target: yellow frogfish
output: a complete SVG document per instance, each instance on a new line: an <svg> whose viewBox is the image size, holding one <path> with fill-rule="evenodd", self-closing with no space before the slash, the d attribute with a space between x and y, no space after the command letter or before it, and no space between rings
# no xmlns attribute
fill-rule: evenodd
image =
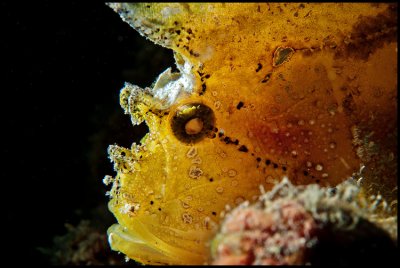
<svg viewBox="0 0 400 268"><path fill-rule="evenodd" d="M260 194L260 187L267 192L285 176L295 185L318 184L322 186L334 186L357 174L360 184L368 194L385 198L386 206L396 208L397 200L397 4L368 3L111 3L107 4L138 32L155 43L173 50L178 73L169 68L159 75L151 87L142 88L126 82L120 93L120 104L135 125L145 122L150 130L140 142L127 149L113 144L107 149L116 172L114 177L106 176L103 182L111 184L109 208L119 222L108 229L109 242L113 250L122 252L129 258L144 264L210 264L210 239L227 211L246 201L253 202Z"/></svg>

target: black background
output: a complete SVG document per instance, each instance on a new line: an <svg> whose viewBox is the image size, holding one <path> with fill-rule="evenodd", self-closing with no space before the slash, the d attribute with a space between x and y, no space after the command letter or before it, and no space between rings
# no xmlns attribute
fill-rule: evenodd
<svg viewBox="0 0 400 268"><path fill-rule="evenodd" d="M70 223L75 226L83 219L88 219L105 231L110 224L116 221L111 213L106 210L108 199L105 194L109 187L103 185L102 180L105 175L115 175L112 165L107 157L107 146L115 143L129 148L132 142L138 142L147 130L145 125L133 127L128 116L123 111L119 104L119 91L126 80L142 87L150 85L162 71L174 64L172 51L156 45L141 36L118 16L115 12L103 3L32 1L0 2L1 33L0 37L1 65L0 87L1 117L1 163L0 176L2 183L2 224L2 264L23 265L50 264L50 259L39 251L39 247L52 248L54 237L66 234L65 223Z"/></svg>
<svg viewBox="0 0 400 268"><path fill-rule="evenodd" d="M118 16L115 12L103 3L96 3L35 1L11 2L1 4L2 29L0 40L2 56L1 87L2 142L1 153L2 204L5 215L2 221L3 262L15 264L49 264L48 260L36 247L52 247L54 236L66 234L65 223L78 224L79 220L93 217L95 208L104 207L108 201L105 192L109 189L101 183L105 174L114 175L112 165L107 157L107 145L116 143L128 147L135 141L139 141L146 131L146 125L134 127L119 105L119 91L125 80L143 87L150 86L159 73L174 64L172 51L156 45L141 36ZM106 211L105 217L115 221L112 215Z"/></svg>

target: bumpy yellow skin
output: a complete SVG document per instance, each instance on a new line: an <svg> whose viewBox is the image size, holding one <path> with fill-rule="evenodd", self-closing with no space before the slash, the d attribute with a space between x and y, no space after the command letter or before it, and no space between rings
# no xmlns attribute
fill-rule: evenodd
<svg viewBox="0 0 400 268"><path fill-rule="evenodd" d="M113 249L122 252L132 259L147 264L204 264L209 260L209 240L226 209L246 200L254 201L260 193L260 184L267 191L285 175L295 184L317 183L334 186L362 169L363 185L385 196L390 201L395 199L397 168L397 6L385 4L355 3L286 3L236 3L192 4L142 3L138 4L109 4L138 31L156 43L174 50L178 64L189 63L193 80L193 89L178 96L171 105L166 105L146 90L133 91L127 87L121 90L121 104L134 122L145 121L150 130L139 146L133 143L132 148L110 147L110 157L118 174L113 180L109 208L119 221L109 229L109 240ZM170 124L178 108L191 103L202 103L214 111L214 134L195 142L184 143L175 136Z"/></svg>

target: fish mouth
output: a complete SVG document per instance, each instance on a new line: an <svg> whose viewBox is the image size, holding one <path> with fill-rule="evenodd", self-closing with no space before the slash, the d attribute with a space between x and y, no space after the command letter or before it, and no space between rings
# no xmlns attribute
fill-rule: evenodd
<svg viewBox="0 0 400 268"><path fill-rule="evenodd" d="M198 248L205 248L196 252L175 246L159 238L148 228L149 224L146 223L146 219L142 220L136 219L134 224L129 229L119 224L112 225L107 231L109 243L111 246L112 250L122 252L128 257L143 264L158 265L181 264L203 264L207 262L208 254L206 251L206 246ZM188 241L194 235L201 237L202 233L192 234L188 232L187 236ZM185 234L181 231L169 228L172 231L177 231L184 235Z"/></svg>

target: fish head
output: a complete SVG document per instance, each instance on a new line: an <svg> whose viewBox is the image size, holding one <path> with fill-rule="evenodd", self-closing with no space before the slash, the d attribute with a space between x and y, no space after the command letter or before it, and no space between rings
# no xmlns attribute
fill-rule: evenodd
<svg viewBox="0 0 400 268"><path fill-rule="evenodd" d="M170 68L160 74L153 86L143 89L127 82L120 92L120 103L126 114L130 115L134 125L145 122L150 129L140 143L128 148L113 145L109 147L109 154L117 174L113 180L109 208L119 222L108 229L109 241L113 249L125 253L128 257L147 264L204 264L209 260L209 239L215 232L221 219L230 209L242 203L255 201L263 191L268 191L285 176L296 185L315 183L332 187L359 172L361 167L370 167L366 176L372 185L377 175L389 178L384 182L393 190L395 182L397 151L393 149L397 131L397 116L394 112L397 107L397 44L393 24L397 17L391 5L316 3L307 4L215 3L211 4L157 3L115 3L109 4L122 18L143 35L158 44L173 50L178 72L173 72ZM381 154L392 154L391 159L377 160ZM370 43L368 49L364 48L367 36Z"/></svg>

